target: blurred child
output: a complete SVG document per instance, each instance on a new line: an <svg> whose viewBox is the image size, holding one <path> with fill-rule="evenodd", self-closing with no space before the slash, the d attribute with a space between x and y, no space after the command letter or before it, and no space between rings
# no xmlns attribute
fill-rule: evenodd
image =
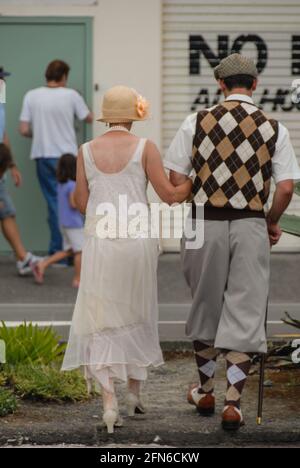
<svg viewBox="0 0 300 468"><path fill-rule="evenodd" d="M60 158L57 171L58 189L58 201L59 221L63 239L63 251L55 254L37 263L33 263L32 267L36 282L43 285L45 271L49 266L58 262L68 257L74 257L75 275L73 281L73 287L78 288L80 282L81 260L81 255L84 239L84 219L77 209L74 199L74 195L76 183L76 157L71 154L65 154Z"/></svg>
<svg viewBox="0 0 300 468"><path fill-rule="evenodd" d="M14 252L17 260L17 269L20 276L25 276L26 274L31 273L30 265L41 260L41 258L34 255L26 250L22 242L16 220L16 211L11 198L7 191L5 179L5 173L10 169L15 167L9 147L5 143L0 143L0 223L3 234Z"/></svg>

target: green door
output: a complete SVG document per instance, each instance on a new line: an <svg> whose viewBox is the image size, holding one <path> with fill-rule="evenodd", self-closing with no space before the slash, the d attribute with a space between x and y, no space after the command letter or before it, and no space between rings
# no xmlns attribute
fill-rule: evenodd
<svg viewBox="0 0 300 468"><path fill-rule="evenodd" d="M65 18L36 17L32 18L0 17L0 64L13 74L7 80L7 100L6 104L7 124L7 131L10 138L13 152L23 175L23 186L18 189L14 188L8 177L8 186L17 209L17 220L20 228L23 241L27 249L37 251L47 251L49 240L46 206L40 190L36 174L35 163L29 159L30 151L30 141L20 136L18 132L19 117L24 94L29 90L44 84L44 74L47 64L54 59L61 59L67 62L71 67L69 86L74 88L81 92L91 108L92 84L92 66L91 62L92 52L92 19L79 17ZM76 121L76 126L79 144L90 137L91 127ZM0 232L0 253L11 250Z"/></svg>

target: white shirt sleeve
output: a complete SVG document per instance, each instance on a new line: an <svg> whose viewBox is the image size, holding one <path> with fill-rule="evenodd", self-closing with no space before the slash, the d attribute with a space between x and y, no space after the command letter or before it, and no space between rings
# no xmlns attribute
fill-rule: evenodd
<svg viewBox="0 0 300 468"><path fill-rule="evenodd" d="M286 127L279 123L279 131L278 138L274 155L272 159L272 165L273 177L276 184L283 181L288 180L300 180L300 170L298 162L295 153L294 149L291 142L289 132Z"/></svg>
<svg viewBox="0 0 300 468"><path fill-rule="evenodd" d="M30 96L28 92L24 97L23 102L22 108L19 120L23 122L27 122L31 123L32 121L32 114L30 104Z"/></svg>
<svg viewBox="0 0 300 468"><path fill-rule="evenodd" d="M192 159L193 141L195 133L197 114L192 114L185 120L180 128L177 133L168 150L164 160L164 165L166 169L172 170L180 174L189 176L193 168L192 163Z"/></svg>
<svg viewBox="0 0 300 468"><path fill-rule="evenodd" d="M78 92L74 90L74 102L75 114L78 119L81 120L81 121L86 119L90 112L88 107L83 98Z"/></svg>

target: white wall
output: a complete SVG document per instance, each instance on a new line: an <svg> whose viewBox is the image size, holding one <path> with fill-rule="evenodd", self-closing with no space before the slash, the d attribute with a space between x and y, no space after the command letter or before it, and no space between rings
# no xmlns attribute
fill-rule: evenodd
<svg viewBox="0 0 300 468"><path fill-rule="evenodd" d="M151 106L152 119L146 123L136 124L136 133L152 139L160 146L161 140L161 45L162 38L161 17L161 0L99 0L97 5L84 7L60 5L50 6L9 6L9 1L7 6L0 5L0 15L5 16L90 16L94 18L94 83L99 85L99 91L94 93L94 110L96 114L100 112L100 104L102 96L106 89L116 84L124 84L135 88L150 100ZM101 132L104 128L102 124L95 123L94 134Z"/></svg>

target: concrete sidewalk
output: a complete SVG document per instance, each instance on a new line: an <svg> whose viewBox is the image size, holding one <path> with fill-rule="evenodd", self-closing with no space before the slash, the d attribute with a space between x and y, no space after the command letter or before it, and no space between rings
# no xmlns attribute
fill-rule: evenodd
<svg viewBox="0 0 300 468"><path fill-rule="evenodd" d="M102 413L100 399L95 399L87 403L74 405L70 404L61 405L23 402L16 415L0 419L0 445L17 445L26 444L51 445L66 444L96 446L101 447L112 444L129 446L135 444L146 446L155 443L159 445L174 447L260 446L300 445L300 419L299 410L300 388L300 370L296 370L291 374L284 372L280 373L268 371L267 378L273 380L274 386L266 391L264 422L261 427L256 427L256 417L258 376L251 377L244 394L243 409L247 425L238 434L227 434L220 429L220 417L225 391L223 362L220 361L217 380L216 392L218 403L217 414L214 418L203 419L196 413L195 409L186 403L186 394L189 384L197 381L197 372L192 356L171 358L163 368L151 370L150 378L144 391L148 414L132 420L125 417L124 427L117 430L113 436L108 436L101 423ZM119 385L118 390L122 411L124 415L124 385Z"/></svg>

